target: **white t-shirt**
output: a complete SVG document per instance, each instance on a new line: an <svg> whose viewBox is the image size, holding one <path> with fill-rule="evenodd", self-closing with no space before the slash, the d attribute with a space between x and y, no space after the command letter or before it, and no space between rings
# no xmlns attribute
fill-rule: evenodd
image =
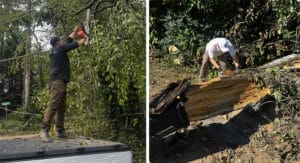
<svg viewBox="0 0 300 163"><path fill-rule="evenodd" d="M226 52L229 52L231 56L234 56L236 53L234 48L232 44L228 39L224 38L215 38L210 41L209 42L206 46L206 51L207 51L210 58L213 58L221 55Z"/></svg>

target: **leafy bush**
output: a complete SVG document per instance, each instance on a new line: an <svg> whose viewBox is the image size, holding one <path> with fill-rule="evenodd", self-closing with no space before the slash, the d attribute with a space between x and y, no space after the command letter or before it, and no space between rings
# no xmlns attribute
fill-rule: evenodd
<svg viewBox="0 0 300 163"><path fill-rule="evenodd" d="M78 49L68 53L71 67L71 79L67 87L67 102L66 125L67 130L74 132L79 135L88 136L116 141L121 141L132 146L133 151L143 151L139 153L134 153L134 159L141 160L145 160L145 126L146 79L145 14L145 1L134 0L129 2L125 1L119 1L112 7L105 10L98 14L91 16L91 30L89 44ZM41 115L33 119L24 115L23 123L26 124L24 130L30 127L31 122L35 122L35 131L39 130L42 122L42 114L48 106L49 100L49 76L50 62L48 53L44 54L38 49L34 49L30 67L32 73L31 77L30 98L30 108L26 112L34 112ZM85 20L85 11L81 14L74 16L74 10L81 9L83 3L89 3L86 0L81 3L71 0L59 1L61 0L55 0L51 1L43 1L44 9L39 12L33 14L34 23L42 23L34 19L50 24L53 28L53 32L57 35L66 38L75 25L80 20ZM18 79L19 83L13 81L14 84L22 87L22 69L24 66L18 60L11 65L11 73L16 73L21 76ZM16 87L17 93L22 92L22 88ZM39 6L42 1L35 1L35 5ZM20 50L24 56L24 46ZM16 116L11 119L20 120ZM8 69L6 64L4 66L6 71ZM0 75L2 78L2 71Z"/></svg>
<svg viewBox="0 0 300 163"><path fill-rule="evenodd" d="M264 0L243 1L241 0L232 1L214 0L207 1L201 0L197 1L191 0L186 0L183 2L176 2L168 0L163 1L151 0L150 37L151 48L160 50L156 56L164 56L167 54L166 47L170 45L177 45L181 51L180 56L184 61L183 63L187 65L193 64L192 59L195 55L197 48L203 46L211 39L215 37L226 37L233 42L234 46L239 50L240 54L244 59L246 66L257 66L279 57L289 54L294 51L299 51L299 47L295 42L297 39L297 32L300 28L297 13L300 5L298 0L272 1Z"/></svg>

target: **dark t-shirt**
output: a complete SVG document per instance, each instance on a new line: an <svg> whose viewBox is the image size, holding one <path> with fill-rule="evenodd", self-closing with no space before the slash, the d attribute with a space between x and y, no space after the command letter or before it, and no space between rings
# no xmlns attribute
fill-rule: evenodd
<svg viewBox="0 0 300 163"><path fill-rule="evenodd" d="M50 55L51 65L50 71L51 75L50 81L60 80L64 80L65 82L69 82L70 78L70 66L69 59L67 53L67 52L76 48L79 46L77 42L73 42L73 40L72 38L68 38L66 43L58 47L54 47Z"/></svg>

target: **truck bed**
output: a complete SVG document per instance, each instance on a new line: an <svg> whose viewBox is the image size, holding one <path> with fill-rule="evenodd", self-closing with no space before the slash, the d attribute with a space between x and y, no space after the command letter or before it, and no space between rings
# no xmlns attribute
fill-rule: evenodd
<svg viewBox="0 0 300 163"><path fill-rule="evenodd" d="M129 147L127 145L115 142L99 140L97 139L92 139L84 137L80 137L64 139L55 139L49 143L42 142L40 138L36 136L31 137L31 136L23 136L19 137L0 139L0 162L4 161L29 160L39 159L43 158L44 159L56 157L63 157L83 155L100 154L107 153L105 154L111 153L115 153L120 152L129 151Z"/></svg>

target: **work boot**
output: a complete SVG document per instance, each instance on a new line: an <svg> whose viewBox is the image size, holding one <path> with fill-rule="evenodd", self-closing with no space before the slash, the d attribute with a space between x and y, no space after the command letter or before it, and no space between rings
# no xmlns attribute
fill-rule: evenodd
<svg viewBox="0 0 300 163"><path fill-rule="evenodd" d="M58 131L57 133L57 137L60 138L67 138L67 134L66 134L65 130L61 131Z"/></svg>
<svg viewBox="0 0 300 163"><path fill-rule="evenodd" d="M39 131L39 136L42 140L44 142L50 142L50 140L48 136L48 131L45 129L41 129L40 133Z"/></svg>
<svg viewBox="0 0 300 163"><path fill-rule="evenodd" d="M200 83L206 82L206 79L204 78L200 78L199 80L199 84Z"/></svg>

